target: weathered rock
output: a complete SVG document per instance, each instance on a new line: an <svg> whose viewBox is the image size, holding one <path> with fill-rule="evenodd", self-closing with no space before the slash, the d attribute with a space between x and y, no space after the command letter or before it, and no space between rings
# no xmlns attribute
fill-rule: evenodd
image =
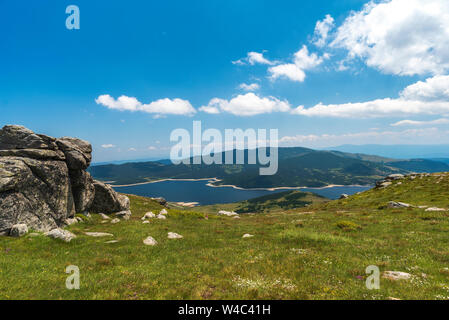
<svg viewBox="0 0 449 320"><path fill-rule="evenodd" d="M64 153L58 150L56 151L52 150L40 149L13 149L11 150L0 150L0 157L4 157L8 156L13 157L21 157L30 158L38 160L54 160L65 161L65 157Z"/></svg>
<svg viewBox="0 0 449 320"><path fill-rule="evenodd" d="M76 235L66 230L60 229L61 228L57 228L45 233L46 236L56 239L59 239L66 242L70 242L72 239L76 238Z"/></svg>
<svg viewBox="0 0 449 320"><path fill-rule="evenodd" d="M129 210L130 205L129 198L114 191L111 186L101 182L94 180L95 194L94 200L90 209L95 212L113 213L118 212Z"/></svg>
<svg viewBox="0 0 449 320"><path fill-rule="evenodd" d="M232 216L236 216L239 215L235 212L230 212L223 210L222 210L218 212L218 215Z"/></svg>
<svg viewBox="0 0 449 320"><path fill-rule="evenodd" d="M69 176L67 167L63 161L45 161L28 158L16 157L0 157L0 231L9 230L13 225L22 223L26 224L32 229L45 232L53 229L63 224L66 219L73 216L75 211Z"/></svg>
<svg viewBox="0 0 449 320"><path fill-rule="evenodd" d="M109 240L111 241L107 241L104 243L109 244L114 244L120 242L117 240Z"/></svg>
<svg viewBox="0 0 449 320"><path fill-rule="evenodd" d="M12 226L10 232L10 236L17 237L21 237L27 234L28 232L28 228L26 224L17 224Z"/></svg>
<svg viewBox="0 0 449 320"><path fill-rule="evenodd" d="M130 210L125 210L127 211L123 211L115 213L115 216L121 218L125 220L129 220L132 214Z"/></svg>
<svg viewBox="0 0 449 320"><path fill-rule="evenodd" d="M147 220L146 220L141 223L145 224L149 224L151 222Z"/></svg>
<svg viewBox="0 0 449 320"><path fill-rule="evenodd" d="M182 235L172 232L168 232L168 239L182 239L183 237Z"/></svg>
<svg viewBox="0 0 449 320"><path fill-rule="evenodd" d="M89 173L85 171L81 170L70 170L69 173L76 212L81 213L86 212L92 205L95 196L95 192L94 181Z"/></svg>
<svg viewBox="0 0 449 320"><path fill-rule="evenodd" d="M118 218L114 218L116 219L111 220L111 224L116 224L120 222L120 219Z"/></svg>
<svg viewBox="0 0 449 320"><path fill-rule="evenodd" d="M40 149L57 150L56 139L45 135L40 134L36 134L32 131L22 126L12 125L8 125L3 127L0 131L0 150L27 149Z"/></svg>
<svg viewBox="0 0 449 320"><path fill-rule="evenodd" d="M248 234L244 234L242 238L250 238L254 237L254 235Z"/></svg>
<svg viewBox="0 0 449 320"><path fill-rule="evenodd" d="M91 144L86 141L80 139L67 137L62 137L64 138L57 139L56 143L59 148L64 154L66 158L67 165L70 170L84 170L88 168L91 162L92 158L92 148Z"/></svg>
<svg viewBox="0 0 449 320"><path fill-rule="evenodd" d="M431 208L428 208L424 211L429 212L441 212L446 211L446 209L434 207L429 207Z"/></svg>
<svg viewBox="0 0 449 320"><path fill-rule="evenodd" d="M162 209L159 214L161 215L165 215L169 213L168 212L166 209Z"/></svg>
<svg viewBox="0 0 449 320"><path fill-rule="evenodd" d="M100 217L104 220L110 220L111 218L103 213L99 213Z"/></svg>
<svg viewBox="0 0 449 320"><path fill-rule="evenodd" d="M397 271L385 271L384 273L383 271L382 277L387 279L396 281L399 280L409 280L412 276L411 274L403 272Z"/></svg>
<svg viewBox="0 0 449 320"><path fill-rule="evenodd" d="M411 205L406 203L400 202L390 201L387 206L389 207L387 208L408 208L412 207Z"/></svg>
<svg viewBox="0 0 449 320"><path fill-rule="evenodd" d="M148 246L154 246L158 244L156 240L153 237L149 236L147 238L143 240L143 243Z"/></svg>
<svg viewBox="0 0 449 320"><path fill-rule="evenodd" d="M65 220L64 223L69 226L75 224L79 222L78 219L74 218L69 218Z"/></svg>
<svg viewBox="0 0 449 320"><path fill-rule="evenodd" d="M341 194L340 199L339 197L340 200L349 198L349 195L347 194Z"/></svg>
<svg viewBox="0 0 449 320"><path fill-rule="evenodd" d="M158 219L164 220L167 219L166 216L160 214L157 216L157 220Z"/></svg>
<svg viewBox="0 0 449 320"><path fill-rule="evenodd" d="M100 232L85 232L85 235L93 237L106 237L113 236L113 234Z"/></svg>
<svg viewBox="0 0 449 320"><path fill-rule="evenodd" d="M147 212L142 218L142 220L151 219L156 217L156 215L152 212Z"/></svg>

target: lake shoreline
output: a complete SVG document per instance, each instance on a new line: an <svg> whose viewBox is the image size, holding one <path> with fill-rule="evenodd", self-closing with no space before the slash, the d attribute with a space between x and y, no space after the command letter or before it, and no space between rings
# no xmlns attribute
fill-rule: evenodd
<svg viewBox="0 0 449 320"><path fill-rule="evenodd" d="M250 191L271 191L286 190L286 191L290 190L311 189L318 189L316 190L338 187L371 187L371 185L337 185L333 184L320 187L283 187L261 188L246 188L240 187L233 185L216 185L212 184L215 183L223 181L215 177L213 178L186 179L177 179L171 178L163 179L152 181L138 183L125 185L115 185L111 184L111 187L115 188L136 186L140 185L144 185L162 182L167 181L180 181L178 182L187 181L185 182L192 181L190 182L197 181L208 181L206 186L214 188L232 188L237 190Z"/></svg>

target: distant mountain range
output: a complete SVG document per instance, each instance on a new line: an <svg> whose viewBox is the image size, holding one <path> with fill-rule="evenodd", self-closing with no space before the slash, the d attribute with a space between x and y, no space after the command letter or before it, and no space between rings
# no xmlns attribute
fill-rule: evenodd
<svg viewBox="0 0 449 320"><path fill-rule="evenodd" d="M389 158L404 159L449 159L449 145L379 145L372 144L368 145L343 145L324 149L327 150L332 150L353 153L373 154Z"/></svg>
<svg viewBox="0 0 449 320"><path fill-rule="evenodd" d="M118 164L98 165L90 167L90 172L94 178L106 181L113 181L115 185L131 184L169 178L180 179L194 179L215 177L222 180L216 184L225 185L233 185L246 188L295 187L319 187L332 184L341 185L359 184L364 185L372 184L377 180L389 174L395 173L422 172L432 172L449 171L449 164L443 162L424 159L400 160L390 158L358 153L352 153L337 151L319 151L306 148L297 147L293 148L279 148L279 168L277 174L270 176L259 176L259 165L204 165L174 165L166 161L158 161ZM221 153L222 159L225 160L225 153ZM249 152L245 150L245 160ZM228 152L233 152L235 157L235 150Z"/></svg>

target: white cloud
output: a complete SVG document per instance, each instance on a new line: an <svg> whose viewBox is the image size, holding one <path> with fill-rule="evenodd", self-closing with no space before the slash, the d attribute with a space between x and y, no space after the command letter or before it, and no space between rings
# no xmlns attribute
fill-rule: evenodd
<svg viewBox="0 0 449 320"><path fill-rule="evenodd" d="M434 143L436 140L440 143L449 143L449 138L448 131L442 131L435 128L427 128L425 129L411 129L400 131L369 131L352 133L336 134L312 134L306 135L284 136L279 141L279 146L305 146L315 148L319 148L330 147L345 144L361 145L366 144L423 144Z"/></svg>
<svg viewBox="0 0 449 320"><path fill-rule="evenodd" d="M232 64L239 65L244 65L248 63L248 64L253 65L257 64L272 65L275 63L269 60L264 57L263 53L253 52L248 52L246 57L235 61L232 61Z"/></svg>
<svg viewBox="0 0 449 320"><path fill-rule="evenodd" d="M301 105L291 112L296 115L327 117L354 118L369 118L399 116L422 115L449 115L449 101L446 97L447 93L447 77L438 76L428 79L424 82L419 82L407 87L400 93L400 97L396 99L388 98L356 103L333 104L325 105L321 103L308 109Z"/></svg>
<svg viewBox="0 0 449 320"><path fill-rule="evenodd" d="M331 46L343 48L349 51L349 58L360 58L370 67L376 68L385 73L399 75L407 75L442 74L449 69L449 0L392 0L390 1L370 1L360 12L353 12L338 29Z"/></svg>
<svg viewBox="0 0 449 320"><path fill-rule="evenodd" d="M132 152L136 152L138 150L135 148L129 148L128 151Z"/></svg>
<svg viewBox="0 0 449 320"><path fill-rule="evenodd" d="M400 94L402 98L410 100L431 101L449 101L449 76L436 76L428 79L425 82L421 81L409 86L403 90Z"/></svg>
<svg viewBox="0 0 449 320"><path fill-rule="evenodd" d="M148 149L148 150L152 151L157 150L157 148L153 146L149 146Z"/></svg>
<svg viewBox="0 0 449 320"><path fill-rule="evenodd" d="M440 118L442 119L438 119L429 121L425 121L405 120L399 121L397 122L390 125L392 126L419 126L436 125L449 124L449 119L444 118Z"/></svg>
<svg viewBox="0 0 449 320"><path fill-rule="evenodd" d="M325 57L318 57L316 53L309 54L308 48L304 45L299 51L294 54L294 63L283 64L275 66L269 68L269 72L271 73L271 79L286 78L293 81L299 82L303 82L306 77L305 70L309 70L314 68L321 64L323 60L329 57L327 54Z"/></svg>
<svg viewBox="0 0 449 320"><path fill-rule="evenodd" d="M105 149L115 148L116 146L112 144L104 144L100 146Z"/></svg>
<svg viewBox="0 0 449 320"><path fill-rule="evenodd" d="M324 17L326 18L321 21L319 21L316 23L313 41L314 44L319 47L323 47L326 43L328 38L329 32L335 27L334 20L332 16L328 14Z"/></svg>
<svg viewBox="0 0 449 320"><path fill-rule="evenodd" d="M286 101L282 101L274 97L261 97L253 93L246 93L248 94L238 96L228 101L228 100L216 98L212 99L207 106L200 107L200 110L205 112L212 113L227 112L239 116L252 116L260 114L276 112L286 112L290 111L290 104Z"/></svg>
<svg viewBox="0 0 449 320"><path fill-rule="evenodd" d="M259 89L260 88L259 84L255 83L247 84L243 83L239 85L239 88L245 91L255 91Z"/></svg>
<svg viewBox="0 0 449 320"><path fill-rule="evenodd" d="M134 97L128 97L123 95L116 99L107 94L100 96L95 100L97 104L102 105L110 109L122 111L129 111L134 112L138 111L143 112L161 115L165 115L169 114L176 115L192 115L197 112L192 106L189 101L180 99L170 99L166 98L157 100L148 104L143 104Z"/></svg>

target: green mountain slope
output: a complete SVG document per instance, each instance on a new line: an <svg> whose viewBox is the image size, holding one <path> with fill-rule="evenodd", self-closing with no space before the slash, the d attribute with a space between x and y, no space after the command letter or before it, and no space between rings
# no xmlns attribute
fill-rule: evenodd
<svg viewBox="0 0 449 320"><path fill-rule="evenodd" d="M118 165L111 165L93 166L88 170L97 179L108 181L114 181L115 185L130 184L168 178L182 179L217 178L222 180L219 184L228 184L246 188L291 187L303 186L312 187L319 187L331 184L345 185L356 184L371 184L378 179L391 173L406 173L412 171L442 171L449 170L449 166L443 163L428 160L422 161L415 160L411 161L395 161L391 159L374 156L358 154L351 154L335 151L317 151L305 148L278 148L279 155L278 172L272 176L259 176L259 165L183 165L176 165L158 162L130 163ZM248 152L245 149L245 161L247 164ZM220 154L224 162L225 153Z"/></svg>

